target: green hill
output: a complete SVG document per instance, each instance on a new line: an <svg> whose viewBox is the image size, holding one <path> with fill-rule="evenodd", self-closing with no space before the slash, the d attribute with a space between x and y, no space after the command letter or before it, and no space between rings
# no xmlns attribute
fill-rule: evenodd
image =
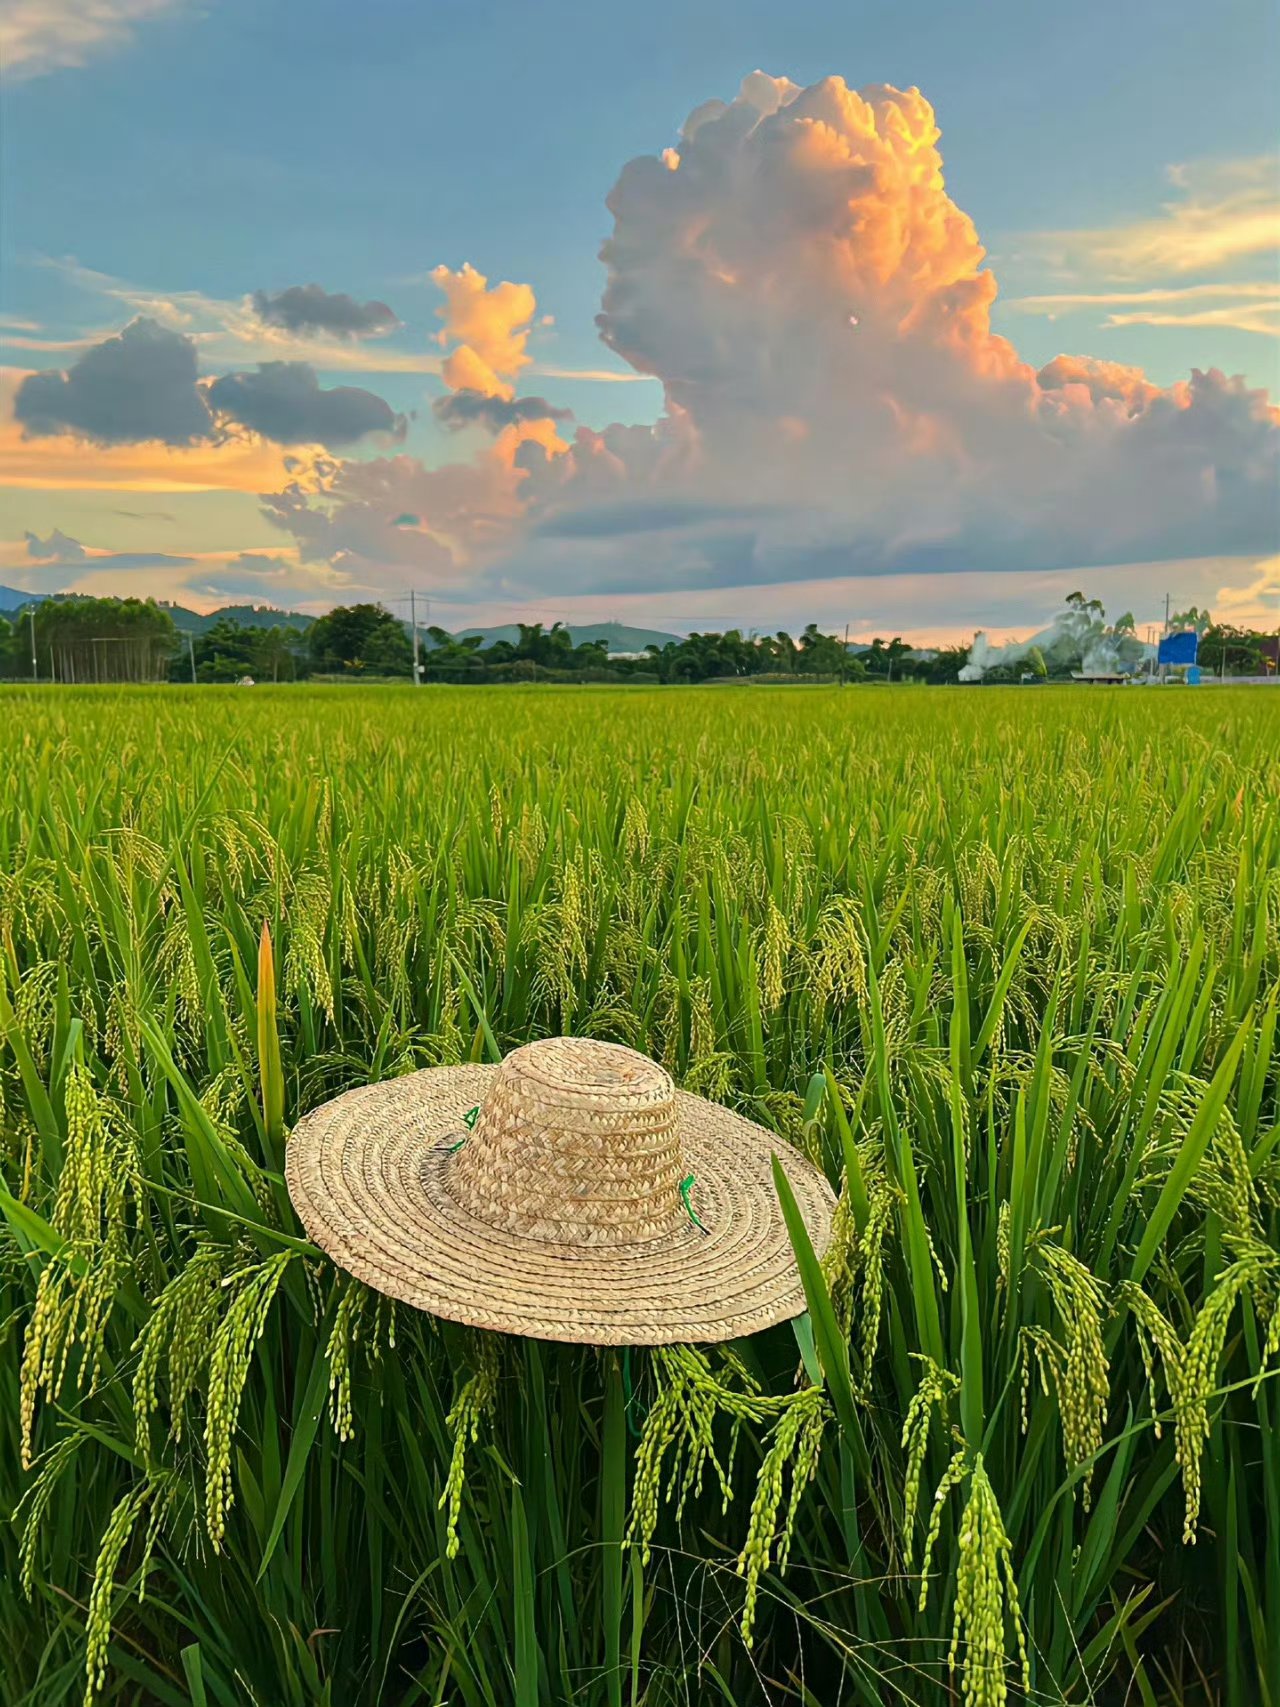
<svg viewBox="0 0 1280 1707"><path fill-rule="evenodd" d="M221 621L233 621L245 627L270 628L277 626L287 626L303 633L315 619L311 616L266 605L240 604L224 606L208 613L202 614L168 601L158 601L160 607L170 614L179 630L196 634L205 632Z"/></svg>
<svg viewBox="0 0 1280 1707"><path fill-rule="evenodd" d="M0 585L0 615L8 615L30 605L42 602L47 595L28 593L6 586Z"/></svg>

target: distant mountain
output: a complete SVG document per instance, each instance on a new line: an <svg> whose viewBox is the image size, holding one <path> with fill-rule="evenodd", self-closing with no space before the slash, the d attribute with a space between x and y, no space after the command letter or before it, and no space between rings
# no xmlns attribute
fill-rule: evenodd
<svg viewBox="0 0 1280 1707"><path fill-rule="evenodd" d="M179 630L196 634L205 632L219 622L224 620L236 622L242 626L268 629L277 626L287 626L301 632L306 630L315 618L311 616L266 605L239 604L222 607L207 613L200 613L167 601L158 601L161 608L169 612Z"/></svg>
<svg viewBox="0 0 1280 1707"><path fill-rule="evenodd" d="M276 626L286 626L303 633L315 618L299 612L280 609L269 605L238 604L225 606L206 613L200 613L170 601L160 600L156 603L171 616L177 628L183 633L202 634L222 620L230 620L243 626L267 629ZM51 598L70 601L86 597L78 594L57 594L51 595L27 593L5 586L0 586L0 614L11 613Z"/></svg>
<svg viewBox="0 0 1280 1707"><path fill-rule="evenodd" d="M42 602L46 595L25 592L5 586L0 586L0 614L19 610L30 604Z"/></svg>
<svg viewBox="0 0 1280 1707"><path fill-rule="evenodd" d="M678 642L684 637L668 632L636 627L614 621L570 626L569 631L573 645L588 644L603 640L607 642L609 654L642 653L650 643L660 647L670 642ZM515 646L520 637L518 624L508 624L489 628L468 628L457 632L453 638L461 640L479 636L486 647L502 640Z"/></svg>

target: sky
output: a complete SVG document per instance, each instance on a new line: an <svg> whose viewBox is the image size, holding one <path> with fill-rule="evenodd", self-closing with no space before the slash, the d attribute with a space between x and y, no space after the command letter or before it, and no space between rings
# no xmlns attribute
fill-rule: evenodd
<svg viewBox="0 0 1280 1707"><path fill-rule="evenodd" d="M25 590L139 594L205 608L247 600L312 610L371 597L455 629L481 622L616 619L669 630L820 626L936 641L1034 630L1078 587L1145 625L1190 602L1268 629L1280 626L1280 20L1271 0L1222 0L1208 29L1197 0L1046 6L655 0L640 8L549 0L380 0L371 8L311 0L0 0L0 583Z"/></svg>

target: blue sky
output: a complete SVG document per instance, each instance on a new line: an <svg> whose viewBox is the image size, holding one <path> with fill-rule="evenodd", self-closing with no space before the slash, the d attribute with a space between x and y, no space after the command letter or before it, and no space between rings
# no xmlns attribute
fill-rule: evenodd
<svg viewBox="0 0 1280 1707"><path fill-rule="evenodd" d="M344 460L411 455L425 466L494 454L479 429L451 433L430 408L446 389L435 373L387 371L387 351L438 359L441 295L430 271L469 263L488 279L528 282L538 303L519 372L494 379L573 411L572 430L652 423L664 415L664 383L654 377L619 384L574 373L630 375L649 333L628 324L603 345L595 325L607 272L597 255L613 224L605 201L626 162L678 144L683 120L712 97L728 102L756 66L805 89L834 74L853 89L918 86L937 114L947 197L972 219L1000 288L989 322L1036 371L1062 352L1140 369L1162 391L1209 367L1280 392L1275 219L1280 27L1273 5L1231 0L1206 13L1188 0L1115 6L761 4L761 0L655 0L641 9L561 3L227 3L198 8L156 0L106 0L114 39L94 41L77 0L27 8L15 77L5 85L0 300L11 391L29 370L65 370L141 312L196 344L202 378L297 354L227 335L225 305L304 284L388 304L402 323L361 370L352 345L307 351L320 384L365 387L406 420L401 439L342 448ZM18 471L0 491L0 579L23 585L26 531L74 536L88 554L157 551L203 558L276 550L289 564L304 560L308 540L262 517L247 447L225 489L193 482L156 505L172 523L107 513L147 506L102 498L119 465L121 493L145 489L144 453L80 438L74 421L34 435L26 422ZM562 583L524 521L497 550L446 527L424 544L421 564L330 551L327 580L277 572L263 594L321 603L348 584L396 587L421 579L462 604L582 597L594 584L630 599L644 578L586 560ZM774 564L784 587L840 578L764 544L756 531L749 558L701 534L662 573L667 604L753 584ZM1192 524L1198 561L1267 562L1266 516L1248 540ZM986 537L947 513L956 547L943 574L982 575ZM828 450L850 422L818 396L803 420L820 424L834 491L844 483ZM875 580L930 573L936 557L895 550L876 559ZM1014 624L1054 590L1017 600L1005 568L990 605L1008 603ZM1127 525L1112 530L1140 563L1168 545ZM860 551L869 523L831 502L849 528L823 534ZM903 580L900 627L911 627L919 589ZM1030 548L1029 569L1055 576L1054 553ZM708 454L740 468L746 451L737 442ZM645 362L669 383L679 376L660 350ZM711 409L695 421L702 444L715 443ZM742 499L718 479L697 498ZM689 334L720 347L715 317ZM523 515L543 471L537 468L516 504ZM1189 237L1205 244L1197 265L1183 258ZM794 476L808 504L811 460ZM675 243L667 288L680 290Z"/></svg>

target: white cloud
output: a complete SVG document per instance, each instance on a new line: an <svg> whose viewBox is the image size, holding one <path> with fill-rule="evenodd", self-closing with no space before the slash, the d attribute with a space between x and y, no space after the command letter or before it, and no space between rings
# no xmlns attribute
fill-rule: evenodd
<svg viewBox="0 0 1280 1707"><path fill-rule="evenodd" d="M1093 308L1111 309L1102 322L1108 327L1138 324L1189 327L1214 326L1280 337L1280 281L1220 281L1187 286L1169 286L1135 290L1074 291L1009 298L1006 305L1022 312L1043 314L1052 320L1061 313ZM1213 307L1193 307L1188 305L1209 302L1219 304Z"/></svg>
<svg viewBox="0 0 1280 1707"><path fill-rule="evenodd" d="M1250 332L1273 338L1280 337L1280 300L1254 303L1237 303L1214 309L1205 309L1182 312L1145 310L1107 316L1106 327L1141 325L1184 328L1216 328Z"/></svg>
<svg viewBox="0 0 1280 1707"><path fill-rule="evenodd" d="M1243 585L1231 584L1219 585L1214 603L1215 612L1221 619L1240 626L1256 626L1266 630L1280 629L1280 555L1257 565L1257 574Z"/></svg>
<svg viewBox="0 0 1280 1707"><path fill-rule="evenodd" d="M1280 248L1280 154L1238 160L1189 164L1169 169L1169 179L1179 198L1165 203L1158 215L1113 226L1041 233L1035 242L1065 265L1086 269L1112 279L1139 279L1211 271L1254 257L1272 255Z"/></svg>
<svg viewBox="0 0 1280 1707"><path fill-rule="evenodd" d="M0 18L0 66L6 79L26 79L62 69L81 67L93 58L128 43L137 25L176 9L180 0L7 0Z"/></svg>

